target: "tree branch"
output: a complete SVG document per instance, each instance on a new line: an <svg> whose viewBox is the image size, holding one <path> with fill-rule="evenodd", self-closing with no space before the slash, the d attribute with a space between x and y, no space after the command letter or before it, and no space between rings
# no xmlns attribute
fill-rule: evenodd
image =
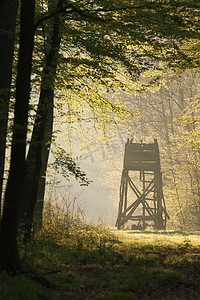
<svg viewBox="0 0 200 300"><path fill-rule="evenodd" d="M72 5L70 4L63 7L59 8L58 8L50 13L49 12L45 15L39 19L35 22L34 27L35 30L39 27L41 23L59 14L66 14L68 9L72 8ZM70 13L73 11L71 10L68 11Z"/></svg>
<svg viewBox="0 0 200 300"><path fill-rule="evenodd" d="M102 22L111 21L111 19L107 20L104 19L93 15L101 12L110 12L134 9L140 9L150 5L154 5L157 3L155 2L150 2L152 3L145 4L138 6L130 6L114 8L106 9L102 8L91 10L88 9L82 10L78 8L72 4L69 4L61 8L59 8L55 10L50 13L49 12L45 15L36 21L34 26L35 30L39 27L41 23L57 15L58 14L77 13L80 15L88 18L97 20Z"/></svg>
<svg viewBox="0 0 200 300"><path fill-rule="evenodd" d="M112 8L100 8L91 10L87 9L82 10L72 4L69 4L61 8L59 8L52 12L47 14L38 20L35 24L35 29L44 21L49 19L53 17L58 14L76 13L84 17L97 20L101 22L107 22L112 20L110 19L106 19L99 17L95 14L103 12L111 12L136 9L141 9L146 7L158 5L161 6L161 3L155 2L157 1L153 1L148 3L136 6L131 6ZM187 6L182 3L171 3L167 2L162 4L162 6L166 4L177 7L182 6L182 7ZM193 8L200 8L199 4L196 5L194 4L188 7Z"/></svg>

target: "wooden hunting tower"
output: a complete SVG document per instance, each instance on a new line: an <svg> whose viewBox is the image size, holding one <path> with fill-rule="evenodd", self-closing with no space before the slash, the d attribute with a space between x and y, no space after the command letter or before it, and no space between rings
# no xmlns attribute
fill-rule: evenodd
<svg viewBox="0 0 200 300"><path fill-rule="evenodd" d="M124 163L121 181L120 192L120 196L118 217L116 222L116 226L118 229L123 228L125 224L132 224L131 228L144 230L147 226L151 226L155 229L160 230L166 230L166 220L170 218L166 211L166 210L162 187L162 176L161 172L159 150L157 140L152 143L147 144L142 142L140 143L134 143L128 140L125 146ZM137 185L133 182L138 182L138 187Z"/></svg>

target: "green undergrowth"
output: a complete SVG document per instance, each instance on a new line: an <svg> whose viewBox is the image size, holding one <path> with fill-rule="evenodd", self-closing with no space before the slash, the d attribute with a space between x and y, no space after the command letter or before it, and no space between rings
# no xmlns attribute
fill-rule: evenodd
<svg viewBox="0 0 200 300"><path fill-rule="evenodd" d="M22 272L14 277L4 273L0 275L0 300L30 300L41 299L56 300L60 299L81 300L93 299L98 300L115 300L160 299L173 300L200 299L200 249L197 244L193 245L189 238L182 237L183 243L157 243L151 241L152 234L155 240L159 233L144 233L150 237L139 242L137 233L131 233L132 238L127 240L115 231L99 226L87 225L77 219L72 219L67 223L60 217L56 221L52 219L44 224L43 228L26 247L21 244L20 249L22 260ZM177 233L177 237L181 237L181 233ZM168 233L162 233L165 237Z"/></svg>

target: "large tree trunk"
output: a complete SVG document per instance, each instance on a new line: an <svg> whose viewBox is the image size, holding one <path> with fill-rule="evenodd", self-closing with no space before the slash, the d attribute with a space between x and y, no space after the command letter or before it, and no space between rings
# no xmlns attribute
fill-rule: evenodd
<svg viewBox="0 0 200 300"><path fill-rule="evenodd" d="M18 63L16 87L16 97L14 121L12 142L10 167L4 202L4 207L1 225L0 238L0 271L4 270L16 272L20 266L20 262L17 244L17 237L21 205L21 201L22 188L26 170L25 160L26 148L27 125L28 117L28 111L30 92L30 81L32 62L32 57L34 34L34 26L35 4L35 0L21 0L20 32L20 43Z"/></svg>
<svg viewBox="0 0 200 300"><path fill-rule="evenodd" d="M36 202L34 210L34 216L33 231L36 232L40 230L42 226L44 201L45 190L46 178L47 167L50 149L51 139L53 128L53 113L51 116L49 113L46 129L45 138L48 142L43 144L41 155L41 170L40 174L39 179L38 189Z"/></svg>
<svg viewBox="0 0 200 300"><path fill-rule="evenodd" d="M27 174L24 182L22 198L23 204L23 209L21 219L22 227L25 232L25 242L30 238L32 226L35 207L40 195L40 202L37 206L37 210L38 226L41 221L42 215L39 215L38 212L39 206L41 211L43 207L43 201L45 184L45 180L47 165L49 154L49 150L51 141L51 137L53 125L53 91L45 89L45 93L43 93L41 89L40 101L37 113L38 118L35 123L30 146L28 153L27 160ZM46 117L45 115L44 111L46 112ZM50 95L47 97L48 93Z"/></svg>
<svg viewBox="0 0 200 300"><path fill-rule="evenodd" d="M6 143L7 127L8 113L10 93L10 89L12 72L13 52L14 48L15 28L16 19L18 4L18 0L1 0L0 5L0 142L0 203L0 217L1 215L1 207L2 189L4 172L5 154Z"/></svg>
<svg viewBox="0 0 200 300"><path fill-rule="evenodd" d="M23 193L23 206L24 206L22 218L22 225L25 229L25 241L31 237L31 231L33 223L34 210L35 210L36 222L36 227L41 227L43 205L46 173L53 126L53 117L54 95L54 88L57 65L57 61L61 38L60 31L60 17L55 15L53 25L53 30L50 45L50 50L46 57L45 66L42 73L41 89L39 103L31 141L27 159L27 165L28 173L25 181ZM64 1L63 0L59 0L58 7L62 6Z"/></svg>

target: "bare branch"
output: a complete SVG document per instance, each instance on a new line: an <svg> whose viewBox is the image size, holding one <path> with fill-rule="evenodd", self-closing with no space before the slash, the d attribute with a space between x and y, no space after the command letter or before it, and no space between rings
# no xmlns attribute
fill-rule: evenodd
<svg viewBox="0 0 200 300"><path fill-rule="evenodd" d="M71 11L73 10L66 11L71 8L72 8L72 5L70 4L63 7L59 8L58 8L50 13L49 12L45 15L39 19L35 22L34 27L35 30L39 27L41 23L59 14L64 14L73 12Z"/></svg>

